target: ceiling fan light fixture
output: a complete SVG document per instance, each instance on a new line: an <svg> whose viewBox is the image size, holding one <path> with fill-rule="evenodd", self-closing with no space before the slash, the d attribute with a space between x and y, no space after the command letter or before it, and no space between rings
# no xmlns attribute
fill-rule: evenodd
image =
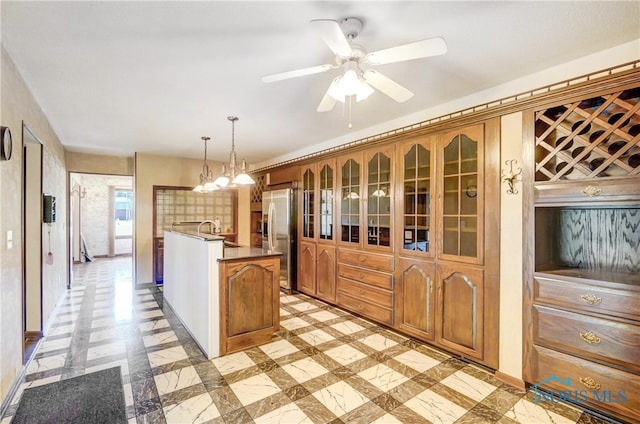
<svg viewBox="0 0 640 424"><path fill-rule="evenodd" d="M351 96L356 94L360 85L360 80L357 74L353 69L348 69L341 78L339 84L339 88L345 96Z"/></svg>
<svg viewBox="0 0 640 424"><path fill-rule="evenodd" d="M356 92L356 101L359 102L366 99L372 94L376 91L360 77L358 90Z"/></svg>

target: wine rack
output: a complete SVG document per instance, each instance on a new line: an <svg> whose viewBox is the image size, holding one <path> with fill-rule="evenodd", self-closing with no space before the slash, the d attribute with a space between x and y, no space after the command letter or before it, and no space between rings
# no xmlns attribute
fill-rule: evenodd
<svg viewBox="0 0 640 424"><path fill-rule="evenodd" d="M618 176L631 176L640 174L640 87L629 89L580 100L567 104L560 105L537 111L535 115L535 142L536 150L535 181L548 181L589 179Z"/></svg>

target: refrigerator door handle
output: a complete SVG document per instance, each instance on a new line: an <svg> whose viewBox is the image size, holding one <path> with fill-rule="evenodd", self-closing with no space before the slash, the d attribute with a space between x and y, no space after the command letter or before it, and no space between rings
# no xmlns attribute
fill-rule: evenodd
<svg viewBox="0 0 640 424"><path fill-rule="evenodd" d="M275 250L275 227L274 223L275 219L275 214L276 212L274 203L270 202L269 206L268 227L269 234L268 235L269 246L269 250Z"/></svg>

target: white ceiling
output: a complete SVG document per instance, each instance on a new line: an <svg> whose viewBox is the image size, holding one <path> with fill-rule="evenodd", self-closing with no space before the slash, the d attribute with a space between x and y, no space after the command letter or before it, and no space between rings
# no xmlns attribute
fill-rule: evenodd
<svg viewBox="0 0 640 424"><path fill-rule="evenodd" d="M17 2L1 0L2 42L64 145L69 150L116 155L131 155L135 152L202 158L202 135L211 136L209 159L226 160L231 144L231 125L226 116L237 115L236 146L239 155L254 164L352 134L376 134L383 123L406 116L547 68L640 38L640 1L619 2L427 2L231 1L189 2L185 1L101 2ZM269 84L260 81L262 75L334 62L334 56L309 26L310 19L339 19L350 16L361 18L365 26L355 41L369 52L440 35L448 43L447 55L375 67L416 94L402 105L378 92L352 108L353 130L347 129L348 115L339 102L331 112L319 113L315 109L338 70Z"/></svg>

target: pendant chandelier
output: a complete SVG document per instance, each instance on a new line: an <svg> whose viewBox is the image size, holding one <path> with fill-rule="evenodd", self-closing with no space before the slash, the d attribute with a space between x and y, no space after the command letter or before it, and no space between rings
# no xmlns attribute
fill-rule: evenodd
<svg viewBox="0 0 640 424"><path fill-rule="evenodd" d="M200 182L193 190L193 191L202 193L206 193L220 189L214 182L213 173L210 168L207 161L207 143L211 138L204 136L200 138L204 141L205 148L204 149L204 161L202 171L199 177Z"/></svg>
<svg viewBox="0 0 640 424"><path fill-rule="evenodd" d="M235 148L235 122L239 120L239 118L234 116L228 116L227 119L232 123L232 144L228 168L224 163L222 166L222 171L219 177L213 183L218 187L223 188L228 186L231 187L237 185L248 185L256 183L246 172L246 162L243 158L238 169L238 165Z"/></svg>

